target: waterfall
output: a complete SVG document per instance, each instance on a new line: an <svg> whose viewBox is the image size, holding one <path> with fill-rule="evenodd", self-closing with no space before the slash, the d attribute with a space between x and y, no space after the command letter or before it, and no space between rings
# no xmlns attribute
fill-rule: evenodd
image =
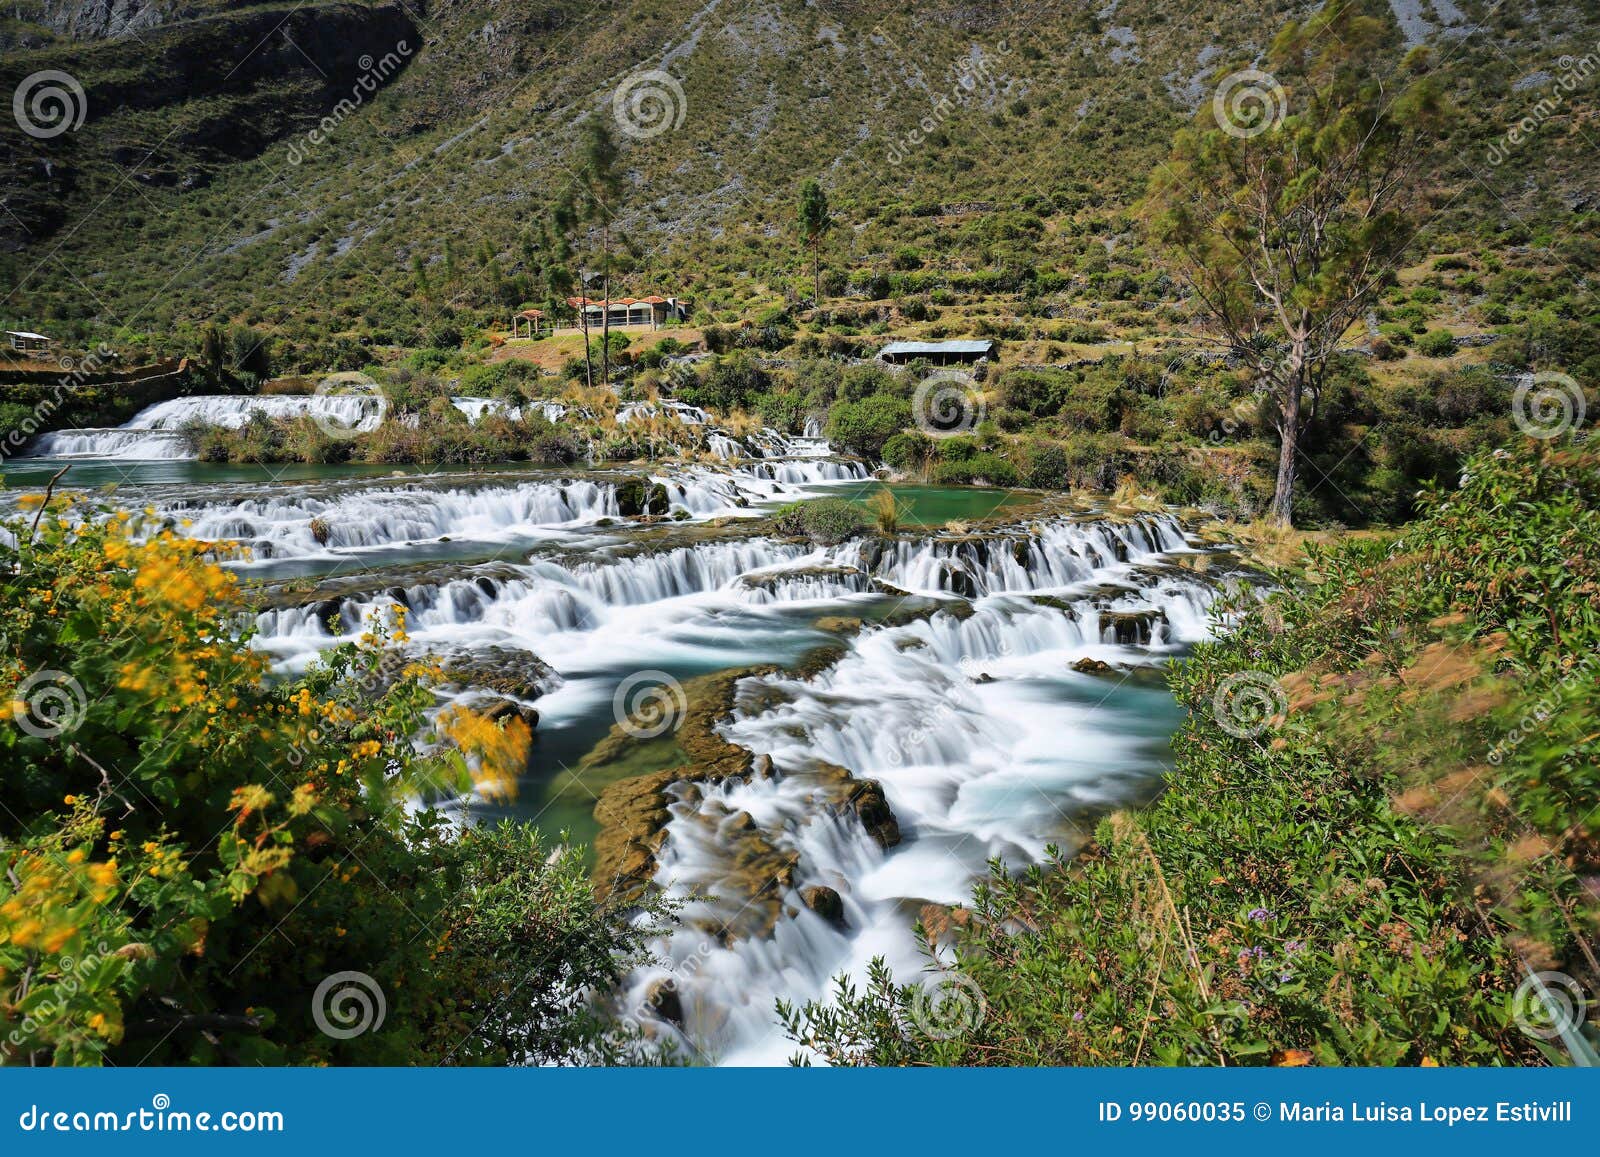
<svg viewBox="0 0 1600 1157"><path fill-rule="evenodd" d="M542 731L610 711L611 691L631 673L656 668L707 670L791 660L826 642L843 654L805 676L786 670L741 678L720 733L768 770L713 785L684 780L667 788L667 816L651 879L683 906L680 923L654 946L659 963L630 975L620 1011L679 1037L690 1054L715 1062L772 1063L790 1051L776 1028L773 1001L819 998L840 971L861 977L870 958L882 954L908 980L924 966L910 930L921 904L963 904L993 856L1018 868L1044 859L1047 845L1076 848L1099 813L1154 791L1176 708L1159 687L1074 670L1086 657L1116 667L1151 666L1208 636L1215 581L1172 560L1193 549L1170 515L1064 521L974 535L941 534L823 548L767 538L726 538L640 550L618 541L574 556L555 548L525 564L472 567L454 579L262 613L255 642L287 670L297 669L397 598L410 607L408 627L417 647L439 653L506 648L535 652L561 680L540 702ZM876 780L898 824L898 841L864 823L842 800L864 780ZM683 1015L669 1023L649 1010L650 992L670 979ZM920 616L877 624L873 616L921 603ZM806 903L820 887L837 903Z"/></svg>
<svg viewBox="0 0 1600 1157"><path fill-rule="evenodd" d="M104 429L71 429L45 433L34 439L23 456L33 458L67 459L72 458L116 458L146 460L182 460L192 457L187 441L178 431L125 428Z"/></svg>
<svg viewBox="0 0 1600 1157"><path fill-rule="evenodd" d="M162 524L175 525L189 538L236 543L249 548L257 559L304 558L450 537L454 539L489 542L534 536L543 531L580 526L618 515L614 483L585 480L561 480L462 488L383 485L335 489L295 486L267 496L228 501L188 500L163 503L156 513Z"/></svg>
<svg viewBox="0 0 1600 1157"><path fill-rule="evenodd" d="M314 395L199 395L156 403L140 411L122 429L177 430L191 422L227 428L243 428L256 413L275 420L306 416L333 421L346 428L369 430L376 428L383 415L378 397L372 394Z"/></svg>
<svg viewBox="0 0 1600 1157"><path fill-rule="evenodd" d="M341 395L201 395L167 400L146 407L117 429L62 430L42 435L30 445L27 456L45 458L88 457L139 460L172 460L192 457L179 431L189 422L236 429L245 426L256 413L275 420L306 416L333 421L346 428L367 431L375 429L384 416L380 398L367 394Z"/></svg>

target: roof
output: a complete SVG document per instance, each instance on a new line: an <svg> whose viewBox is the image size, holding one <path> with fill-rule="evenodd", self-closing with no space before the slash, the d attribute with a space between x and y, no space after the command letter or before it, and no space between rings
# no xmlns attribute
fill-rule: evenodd
<svg viewBox="0 0 1600 1157"><path fill-rule="evenodd" d="M42 340L47 341L51 340L45 335L29 331L5 331L7 336L35 340Z"/></svg>
<svg viewBox="0 0 1600 1157"><path fill-rule="evenodd" d="M987 339L927 342L909 341L890 342L879 351L879 357L888 356L931 354L968 354L985 355L993 352L994 341Z"/></svg>
<svg viewBox="0 0 1600 1157"><path fill-rule="evenodd" d="M640 304L667 304L676 299L651 295L647 297L639 298L621 298L606 300L583 297L573 297L568 299L568 305L575 307L581 305L590 307L619 306L630 306Z"/></svg>
<svg viewBox="0 0 1600 1157"><path fill-rule="evenodd" d="M519 312L518 316L525 318L542 318L545 316L544 311L537 309L528 309Z"/></svg>

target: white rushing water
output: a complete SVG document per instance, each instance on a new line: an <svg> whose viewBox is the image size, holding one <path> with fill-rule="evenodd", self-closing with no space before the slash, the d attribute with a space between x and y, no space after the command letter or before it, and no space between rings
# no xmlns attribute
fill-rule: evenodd
<svg viewBox="0 0 1600 1157"><path fill-rule="evenodd" d="M237 430L247 424L257 413L274 420L307 416L331 421L347 429L370 432L383 420L381 400L373 395L350 394L346 395L202 395L173 399L147 406L122 426L112 429L61 430L40 435L29 447L26 456L40 458L101 458L135 460L174 460L194 457L179 432L191 422Z"/></svg>
<svg viewBox="0 0 1600 1157"><path fill-rule="evenodd" d="M66 429L42 434L27 448L27 458L90 458L137 461L169 461L194 457L180 432L191 423L238 430L258 415L274 420L310 417L352 431L369 432L377 428L387 411L381 397L375 394L322 395L199 395L160 402L146 407L120 427L108 429ZM685 430L686 449L701 445L713 455L727 461L752 458L781 459L827 457L833 452L809 422L806 435L798 438L765 428L741 440L715 427L705 410L666 398L655 402L633 402L620 407L614 419L620 427L650 416L674 421ZM449 402L473 424L492 414L514 419L536 414L557 423L570 412L564 403L546 400L515 407L500 399L472 396L451 396ZM404 424L416 425L415 414L400 418ZM592 418L590 411L579 410L578 417Z"/></svg>
<svg viewBox="0 0 1600 1157"><path fill-rule="evenodd" d="M556 557L468 572L455 580L261 615L258 642L286 670L297 669L402 595L416 645L443 653L506 647L534 652L557 671L561 684L539 701L541 734L609 709L611 691L626 672L671 666L708 670L769 661L788 650L836 639L810 625L818 615L867 615L840 659L809 677L780 673L742 679L724 737L771 763L771 774L711 785L676 784L654 882L685 904L682 927L656 946L662 963L630 977L624 1011L681 1040L695 1058L726 1063L776 1063L791 1051L777 1028L773 1002L821 997L840 971L859 975L880 954L908 981L924 967L910 931L922 903L962 903L995 855L1018 867L1042 858L1049 843L1073 847L1088 815L1139 796L1158 770L1164 691L1115 684L1071 669L1083 657L1118 665L1154 663L1207 636L1214 584L1167 559L1190 548L1171 517L1147 516L1129 521L1064 521L998 535L901 538L884 548L856 541L829 550L769 539L721 539L637 554L618 544L571 560ZM832 773L823 764L880 782L903 838L886 849L849 810L827 803ZM908 594L948 601L947 608L897 625L871 625L871 608L895 606ZM682 1021L646 1012L649 995L666 979L677 989ZM844 917L836 921L806 907L804 891L817 885L837 892ZM779 878L752 880L752 840L791 868Z"/></svg>
<svg viewBox="0 0 1600 1157"><path fill-rule="evenodd" d="M132 506L152 505L157 513L144 526L163 526L189 537L247 547L250 558L235 565L332 558L448 540L493 544L542 540L620 517L617 474L566 478L452 480L446 475L400 482L387 478L336 482L259 484L242 493L236 484L171 495L171 488L141 492ZM831 484L865 480L868 472L860 461L824 458L752 462L729 468L684 467L631 476L664 486L671 514L694 520L759 516L762 504L812 493Z"/></svg>

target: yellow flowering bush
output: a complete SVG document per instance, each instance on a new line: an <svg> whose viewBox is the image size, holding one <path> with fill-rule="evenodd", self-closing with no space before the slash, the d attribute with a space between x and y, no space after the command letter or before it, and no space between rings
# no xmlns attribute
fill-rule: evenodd
<svg viewBox="0 0 1600 1157"><path fill-rule="evenodd" d="M265 658L248 646L250 617L237 576L218 562L217 547L162 531L140 539L129 516L87 510L71 496L53 499L34 528L25 520L5 526L16 546L0 545L7 597L0 604L0 893L0 1061L137 1063L414 1062L435 1042L449 1040L459 1060L507 1057L509 1046L465 1043L482 1011L453 994L455 970L484 971L483 944L465 961L450 935L472 908L456 895L487 848L536 880L549 873L570 917L604 933L577 862L550 868L533 835L461 837L417 802L473 792L507 797L526 766L531 734L522 721L496 722L440 702L428 685L438 668L396 652L405 639L403 614L335 652L298 681L273 681ZM385 1031L344 1041L318 1030L310 998L322 978L346 969L368 973L389 995Z"/></svg>

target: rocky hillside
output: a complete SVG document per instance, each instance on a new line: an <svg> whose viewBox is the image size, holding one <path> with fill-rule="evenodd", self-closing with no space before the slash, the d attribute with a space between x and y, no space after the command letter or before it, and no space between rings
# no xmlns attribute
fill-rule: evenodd
<svg viewBox="0 0 1600 1157"><path fill-rule="evenodd" d="M1002 288L1033 268L1148 276L1128 214L1176 129L1212 98L1219 77L1256 61L1275 30L1307 5L1273 0L1191 7L1168 0L864 3L847 0L709 0L684 3L456 0L431 7L343 4L193 13L179 3L44 0L36 48L9 56L0 72L7 89L45 67L71 73L88 97L83 126L42 140L0 125L0 159L7 185L0 275L16 286L0 315L85 335L110 328L170 333L218 319L344 337L364 345L417 344L442 326L481 324L534 297L548 207L571 185L582 120L606 117L619 131L627 173L621 208L625 286L669 285L729 314L780 301L799 281L792 222L796 186L813 176L826 186L840 219L824 253L833 289L854 290L875 274L926 272L930 285L983 275ZM1461 110L1439 151L1431 235L1468 250L1569 240L1597 200L1585 142L1592 139L1600 20L1588 6L1439 0L1366 0L1393 27L1396 85L1434 74ZM404 41L412 51L367 92L369 69ZM129 34L89 46L51 38L48 29L75 36Z"/></svg>

